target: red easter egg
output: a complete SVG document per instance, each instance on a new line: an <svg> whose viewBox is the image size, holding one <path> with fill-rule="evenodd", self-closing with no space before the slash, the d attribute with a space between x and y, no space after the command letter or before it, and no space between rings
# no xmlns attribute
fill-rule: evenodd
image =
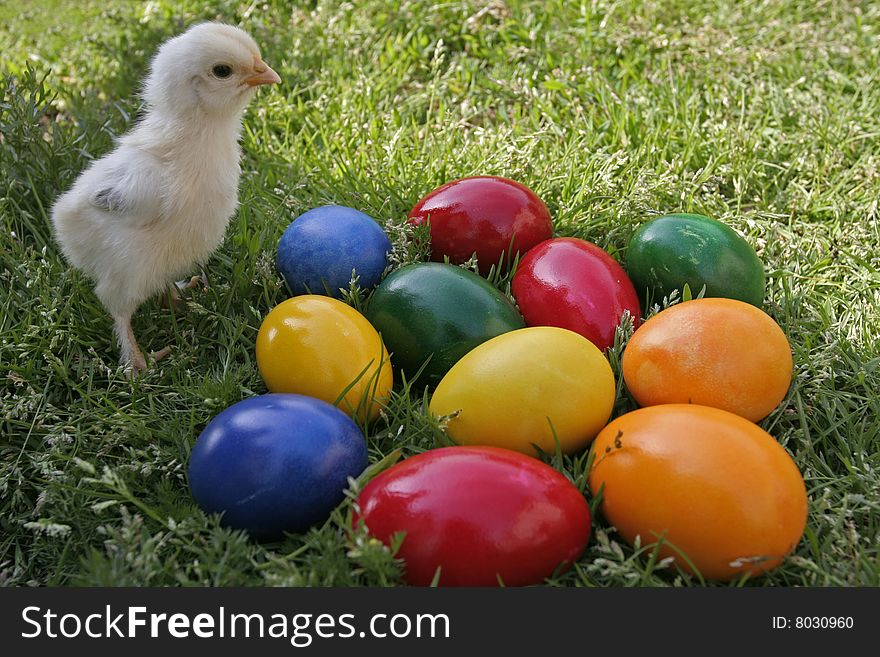
<svg viewBox="0 0 880 657"><path fill-rule="evenodd" d="M370 534L389 546L395 533L406 532L397 556L405 560L405 578L411 585L430 586L439 568L439 586L515 586L537 584L558 571L567 570L582 553L589 539L591 526L590 510L582 494L559 472L535 458L501 448L462 446L432 450L412 457L379 474L364 487L358 499L360 514Z"/></svg>
<svg viewBox="0 0 880 657"><path fill-rule="evenodd" d="M559 238L546 241L528 252L520 262L511 284L511 291L528 326L552 326L569 329L584 336L602 350L613 345L615 331L625 310L629 311L637 328L641 315L640 304L633 285L624 270L610 255L592 243L574 238Z"/></svg>
<svg viewBox="0 0 880 657"><path fill-rule="evenodd" d="M541 199L527 187L515 181L495 176L479 176L456 180L435 189L419 201L409 214L410 223L418 225L430 220L432 259L441 263L446 255L452 263L464 263L476 252L481 273L487 273L492 265L497 265L509 248L512 259L516 252L524 253L532 247L552 236L552 222L548 209Z"/></svg>

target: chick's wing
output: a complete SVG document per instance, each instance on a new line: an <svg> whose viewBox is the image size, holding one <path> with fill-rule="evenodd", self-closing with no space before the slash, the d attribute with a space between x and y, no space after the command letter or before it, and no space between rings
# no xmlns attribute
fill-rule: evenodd
<svg viewBox="0 0 880 657"><path fill-rule="evenodd" d="M111 154L95 163L87 173L87 180L83 181L88 192L88 202L92 207L105 213L114 219L131 224L149 224L161 218L166 186L166 174L160 163L151 155L131 149L122 149Z"/></svg>

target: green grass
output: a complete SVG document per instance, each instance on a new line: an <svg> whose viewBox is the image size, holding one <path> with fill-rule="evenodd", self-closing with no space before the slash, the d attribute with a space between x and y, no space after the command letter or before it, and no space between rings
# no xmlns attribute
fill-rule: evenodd
<svg viewBox="0 0 880 657"><path fill-rule="evenodd" d="M0 68L3 74L0 114L0 375L0 582L7 584L387 585L399 583L399 568L387 550L345 530L347 507L340 508L324 526L277 543L257 544L200 513L187 493L187 457L202 427L225 406L265 390L254 363L254 340L263 315L286 296L273 264L275 242L292 217L324 202L350 205L398 225L421 195L449 179L474 174L502 174L530 185L549 205L558 233L592 240L625 262L625 243L638 224L657 212L701 212L726 221L756 246L769 274L766 308L789 335L795 358L795 381L783 405L761 424L787 448L804 474L810 502L806 536L783 566L747 585L880 585L880 254L880 4L844 0L507 2L315 2L145 2L0 2ZM83 276L67 267L51 237L47 215L54 198L138 116L137 84L157 43L206 17L240 24L252 33L285 83L260 93L246 116L241 208L207 270L213 284L177 315L148 302L135 317L135 330L147 350L173 344L173 354L132 384L117 367L110 321ZM636 554L599 518L589 547L575 568L550 583L561 586L699 585L699 581L655 563L648 546ZM369 438L371 464L400 451L406 456L443 442L418 396L400 392ZM579 455L554 462L583 487L586 457Z"/></svg>

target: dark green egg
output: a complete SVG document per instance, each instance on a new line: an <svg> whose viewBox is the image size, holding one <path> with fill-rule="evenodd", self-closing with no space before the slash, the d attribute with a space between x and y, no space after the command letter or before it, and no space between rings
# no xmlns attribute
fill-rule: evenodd
<svg viewBox="0 0 880 657"><path fill-rule="evenodd" d="M641 226L631 238L627 252L627 272L642 299L652 304L660 301L674 290L682 292L686 283L695 297L705 285L705 297L722 297L740 300L760 308L763 302L765 281L764 267L752 247L732 229L723 223L705 216L693 214L671 214L654 219Z"/></svg>
<svg viewBox="0 0 880 657"><path fill-rule="evenodd" d="M394 366L400 369L411 379L423 364L429 361L417 383L434 386L459 359L476 346L496 336L525 326L523 319L513 304L499 291L478 275L457 266L439 263L416 263L402 268L390 274L374 291L365 315L381 334Z"/></svg>

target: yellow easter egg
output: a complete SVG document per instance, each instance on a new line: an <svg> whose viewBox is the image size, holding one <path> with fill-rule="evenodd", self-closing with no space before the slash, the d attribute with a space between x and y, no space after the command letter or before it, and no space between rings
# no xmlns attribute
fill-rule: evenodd
<svg viewBox="0 0 880 657"><path fill-rule="evenodd" d="M387 351L378 333L363 315L341 301L320 295L300 295L282 302L265 317L258 334L256 344L256 357L261 376L271 392L299 393L327 401L361 420L375 419L393 384L392 373Z"/></svg>
<svg viewBox="0 0 880 657"><path fill-rule="evenodd" d="M430 404L430 411L435 417L450 416L446 428L448 434L457 444L497 446L536 456L535 446L550 454L556 450L554 434L563 452L571 453L585 448L608 421L615 398L615 384L611 367L599 349L583 336L568 330L554 327L531 327L512 331L490 339L469 352L451 368L436 388Z"/></svg>

